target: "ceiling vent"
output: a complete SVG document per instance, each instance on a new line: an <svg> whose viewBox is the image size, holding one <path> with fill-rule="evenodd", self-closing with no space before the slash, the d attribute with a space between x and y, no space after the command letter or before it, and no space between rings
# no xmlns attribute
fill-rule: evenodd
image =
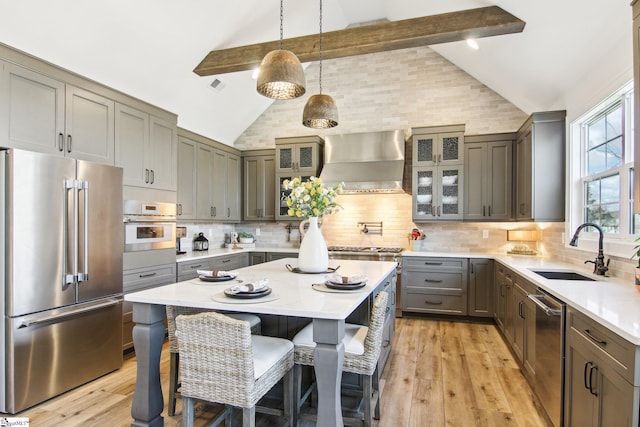
<svg viewBox="0 0 640 427"><path fill-rule="evenodd" d="M216 90L216 91L220 91L224 89L226 86L226 84L219 79L217 78L216 78L211 82L210 87L210 88Z"/></svg>

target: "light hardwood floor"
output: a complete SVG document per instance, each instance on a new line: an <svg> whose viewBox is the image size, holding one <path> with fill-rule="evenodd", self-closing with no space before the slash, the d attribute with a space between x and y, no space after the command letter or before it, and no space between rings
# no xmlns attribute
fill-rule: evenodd
<svg viewBox="0 0 640 427"><path fill-rule="evenodd" d="M381 420L373 424L378 427L485 426L547 426L531 390L495 326L487 324L408 318L396 319L397 331L393 351L382 379ZM136 373L135 357L128 357L120 370L39 405L16 416L29 417L31 427L52 426L130 426L130 408ZM161 374L163 393L167 397L169 352L165 342L161 360ZM196 405L196 426L204 426L217 409L202 405ZM181 421L179 402L175 417L167 417L165 401L165 426L179 426ZM257 415L259 427L277 425L277 419Z"/></svg>

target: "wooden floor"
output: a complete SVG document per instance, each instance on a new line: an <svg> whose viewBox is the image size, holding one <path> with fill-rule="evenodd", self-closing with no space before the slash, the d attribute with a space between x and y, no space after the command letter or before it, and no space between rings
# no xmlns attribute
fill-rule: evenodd
<svg viewBox="0 0 640 427"><path fill-rule="evenodd" d="M378 427L475 426L547 426L530 388L494 325L408 318L396 319L397 331L393 351L382 379L381 420L373 424ZM135 357L128 357L120 370L21 413L15 416L29 417L31 427L52 426L129 426L131 421L130 409L136 374ZM162 352L161 367L162 388L166 399L168 384L168 350L166 342ZM196 426L204 425L216 410L198 404ZM165 426L180 426L180 402L174 417L167 417L165 401ZM267 417L256 420L259 426L277 425L277 419Z"/></svg>

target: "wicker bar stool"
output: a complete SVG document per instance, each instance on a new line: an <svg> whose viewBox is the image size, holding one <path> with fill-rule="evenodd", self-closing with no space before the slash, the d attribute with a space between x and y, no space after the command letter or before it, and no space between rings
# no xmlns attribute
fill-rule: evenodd
<svg viewBox="0 0 640 427"><path fill-rule="evenodd" d="M175 306L166 306L167 325L170 356L170 369L168 411L169 416L175 416L176 399L180 398L179 363L179 357L178 342L175 333L176 329L175 322L175 318L179 315L191 315L211 311L206 309L189 307ZM257 315L246 313L230 313L226 315L239 320L249 321L252 333L257 334L261 334L261 320Z"/></svg>
<svg viewBox="0 0 640 427"><path fill-rule="evenodd" d="M379 384L378 359L380 355L384 322L388 299L388 293L380 292L374 301L368 326L345 324L345 334L343 341L345 352L343 367L343 371L363 375L363 419L343 418L345 425L363 425L367 427L371 427L373 418L380 419L379 405L380 401ZM293 339L294 346L295 410L299 411L301 406L308 397L314 385L302 396L301 389L301 365L313 365L315 344L313 340L313 324L311 323L297 333Z"/></svg>
<svg viewBox="0 0 640 427"><path fill-rule="evenodd" d="M176 335L178 340L180 355L180 368L182 372L182 426L192 426L194 419L194 399L243 408L243 425L253 427L255 423L256 404L275 384L284 378L284 410L270 409L261 412L284 416L290 426L295 422L293 407L293 343L285 339L251 334L248 322L237 320L217 312L208 312L194 315L181 315L176 318ZM230 406L218 417L225 417L225 425L230 425L232 417Z"/></svg>

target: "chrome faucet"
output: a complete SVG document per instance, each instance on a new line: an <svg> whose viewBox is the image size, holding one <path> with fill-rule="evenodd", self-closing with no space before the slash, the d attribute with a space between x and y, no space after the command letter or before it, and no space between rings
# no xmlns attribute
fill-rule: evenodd
<svg viewBox="0 0 640 427"><path fill-rule="evenodd" d="M593 227L597 229L599 233L598 254L595 261L589 260L585 261L585 264L590 263L594 263L594 269L593 273L597 275L604 275L608 271L609 259L605 265L604 261L603 246L603 232L601 228L597 225L592 223L584 223L577 228L569 244L570 245L576 247L578 240L578 236L580 232L583 228L589 227Z"/></svg>

